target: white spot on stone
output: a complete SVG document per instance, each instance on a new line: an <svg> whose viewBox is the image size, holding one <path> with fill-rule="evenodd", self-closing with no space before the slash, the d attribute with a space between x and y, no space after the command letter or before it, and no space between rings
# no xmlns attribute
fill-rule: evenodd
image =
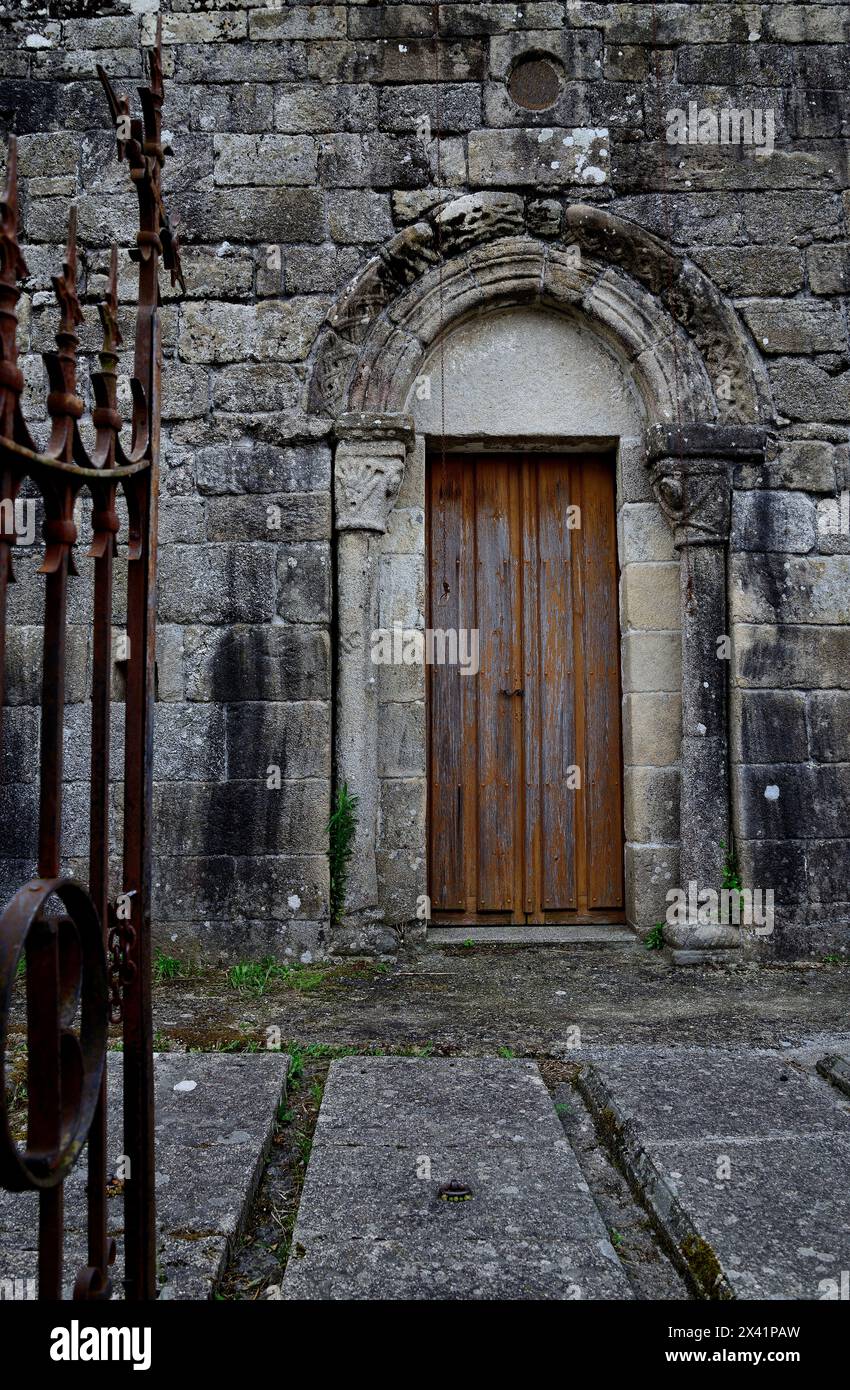
<svg viewBox="0 0 850 1390"><path fill-rule="evenodd" d="M542 128L538 135L538 143L543 143L552 139L554 133L551 128Z"/></svg>
<svg viewBox="0 0 850 1390"><path fill-rule="evenodd" d="M31 49L38 49L49 48L53 46L53 41L49 38L43 35L34 33L27 36L25 40L25 46Z"/></svg>
<svg viewBox="0 0 850 1390"><path fill-rule="evenodd" d="M764 795L766 800L775 801L779 799L780 793L779 787L774 784L770 784L765 787Z"/></svg>
<svg viewBox="0 0 850 1390"><path fill-rule="evenodd" d="M696 727L697 733L701 736L705 736L707 732L707 727L702 723L698 723Z"/></svg>
<svg viewBox="0 0 850 1390"><path fill-rule="evenodd" d="M293 911L297 911L301 905L301 898L296 894L292 894L288 896L287 903L289 908Z"/></svg>
<svg viewBox="0 0 850 1390"><path fill-rule="evenodd" d="M598 184L605 182L606 178L605 171L596 166L590 165L582 173L582 181Z"/></svg>
<svg viewBox="0 0 850 1390"><path fill-rule="evenodd" d="M173 1088L174 1091L180 1093L185 1093L193 1091L197 1086L197 1082L193 1080L184 1080L177 1083Z"/></svg>

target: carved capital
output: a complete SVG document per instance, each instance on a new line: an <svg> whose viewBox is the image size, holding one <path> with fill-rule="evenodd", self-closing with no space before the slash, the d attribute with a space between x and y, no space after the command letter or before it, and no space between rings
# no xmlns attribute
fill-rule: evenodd
<svg viewBox="0 0 850 1390"><path fill-rule="evenodd" d="M677 549L687 545L724 545L728 540L730 524L730 472L726 462L709 459L686 459L663 458L653 465L650 476L655 496L663 512L674 529L674 543Z"/></svg>
<svg viewBox="0 0 850 1390"><path fill-rule="evenodd" d="M730 527L732 464L737 461L763 458L767 433L763 428L698 423L681 426L657 425L648 430L647 453L652 465L650 475L656 499L674 530L676 547L700 545L726 545Z"/></svg>
<svg viewBox="0 0 850 1390"><path fill-rule="evenodd" d="M366 530L383 533L402 481L407 448L413 441L413 426L409 417L401 415L376 416L355 414L341 417L336 426L337 441L334 475L335 525L337 530Z"/></svg>

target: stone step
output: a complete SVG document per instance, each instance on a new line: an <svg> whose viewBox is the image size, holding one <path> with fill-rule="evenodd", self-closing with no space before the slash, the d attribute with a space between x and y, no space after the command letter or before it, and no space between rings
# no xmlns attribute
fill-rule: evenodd
<svg viewBox="0 0 850 1390"><path fill-rule="evenodd" d="M609 1048L580 1074L578 1084L607 1142L664 1233L670 1251L704 1297L753 1300L837 1298L850 1263L850 1207L847 1196L847 1174L850 1167L850 1104L818 1076L805 1056L726 1049Z"/></svg>
<svg viewBox="0 0 850 1390"><path fill-rule="evenodd" d="M592 944L634 948L639 945L639 939L632 928L619 924L565 925L543 925L533 926L510 925L496 926L478 926L428 927L426 944L433 947L460 946L469 940L477 944L570 945Z"/></svg>
<svg viewBox="0 0 850 1390"><path fill-rule="evenodd" d="M535 1063L511 1059L355 1057L333 1061L326 1084L281 1295L290 1300L401 1299L436 1300L632 1298L630 1287ZM438 1189L453 1180L467 1186L473 1195L468 1200L442 1201Z"/></svg>
<svg viewBox="0 0 850 1390"><path fill-rule="evenodd" d="M225 1267L230 1244L242 1228L260 1179L273 1134L278 1108L285 1095L289 1059L285 1054L158 1053L154 1060L156 1123L156 1187L160 1297L166 1299L207 1300ZM38 1197L32 1193L15 1194L0 1190L0 1270L4 1279L21 1279L34 1297L37 1262ZM66 1297L70 1297L77 1270L87 1262L85 1240L85 1153L66 1183L66 1226L65 1263ZM108 1169L115 1169L122 1149L121 1054L110 1053L108 1061ZM117 1240L118 1252L113 1271L113 1298L122 1298L123 1238L123 1202L119 1192L108 1200L108 1230Z"/></svg>

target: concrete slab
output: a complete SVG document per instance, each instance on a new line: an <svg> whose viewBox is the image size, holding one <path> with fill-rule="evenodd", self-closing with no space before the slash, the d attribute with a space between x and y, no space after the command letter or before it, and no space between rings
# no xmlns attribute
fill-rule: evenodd
<svg viewBox="0 0 850 1390"><path fill-rule="evenodd" d="M850 1263L850 1201L846 1178L850 1156L850 1108L844 1098L795 1058L764 1053L704 1050L621 1048L608 1051L583 1071L578 1082L601 1130L630 1179L656 1217L672 1251L705 1296L745 1299L822 1298L824 1281L837 1280Z"/></svg>
<svg viewBox="0 0 850 1390"><path fill-rule="evenodd" d="M262 1172L279 1105L284 1096L289 1059L280 1053L244 1054L158 1054L155 1059L157 1210L161 1299L207 1300L225 1265L230 1243L241 1229ZM33 1279L36 1271L37 1198L31 1193L15 1194L0 1191L0 1267L7 1278ZM70 1296L77 1269L85 1263L85 1155L66 1184L66 1292ZM108 1119L111 1163L116 1164L121 1150L121 1057L110 1053L108 1071ZM121 1298L123 1204L119 1191L109 1202L108 1226L118 1243L113 1298Z"/></svg>
<svg viewBox="0 0 850 1390"><path fill-rule="evenodd" d="M296 1300L381 1299L425 1299L429 1300L631 1298L630 1287L535 1064L525 1060L484 1058L346 1058L331 1064L283 1285L283 1298ZM470 1186L472 1200L446 1203L438 1195L439 1186L453 1179Z"/></svg>

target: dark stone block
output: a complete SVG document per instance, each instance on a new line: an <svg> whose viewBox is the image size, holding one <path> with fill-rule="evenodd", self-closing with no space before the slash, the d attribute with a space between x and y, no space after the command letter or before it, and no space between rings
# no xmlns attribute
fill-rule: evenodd
<svg viewBox="0 0 850 1390"><path fill-rule="evenodd" d="M751 889L772 890L774 894L774 906L777 922L782 920L783 910L791 905L805 904L808 900L807 867L808 842L790 840L762 841L744 840L737 843L739 865L744 886Z"/></svg>
<svg viewBox="0 0 850 1390"><path fill-rule="evenodd" d="M232 781L222 784L199 784L189 787L172 784L157 784L154 794L154 849L157 854L215 856L273 855L290 853L294 844L305 852L324 852L327 848L326 825L329 813L330 794L328 781L285 782L278 788L269 788L265 781Z"/></svg>
<svg viewBox="0 0 850 1390"><path fill-rule="evenodd" d="M191 641L187 640L187 694L191 700L227 702L244 700L267 702L328 699L330 673L329 640L326 633L315 629L306 630L275 624L252 626L235 625L223 630L194 629Z"/></svg>
<svg viewBox="0 0 850 1390"><path fill-rule="evenodd" d="M245 778L267 780L270 768L279 769L282 781L307 777L327 778L330 773L330 727L327 707L313 702L298 704L277 704L248 701L228 706L226 713L226 739L228 767Z"/></svg>
<svg viewBox="0 0 850 1390"><path fill-rule="evenodd" d="M804 696L798 692L784 691L742 691L741 696L741 720L737 738L736 758L747 764L768 764L778 762L805 762L808 756Z"/></svg>
<svg viewBox="0 0 850 1390"><path fill-rule="evenodd" d="M811 694L808 698L808 707L810 750L812 758L820 763L850 763L850 692L840 691L825 691Z"/></svg>

